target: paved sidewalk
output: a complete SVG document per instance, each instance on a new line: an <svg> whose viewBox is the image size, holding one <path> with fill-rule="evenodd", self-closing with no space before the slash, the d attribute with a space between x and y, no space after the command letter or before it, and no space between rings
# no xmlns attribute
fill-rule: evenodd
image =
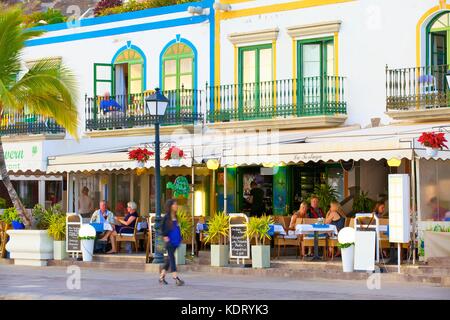
<svg viewBox="0 0 450 320"><path fill-rule="evenodd" d="M318 280L300 280L287 278L225 275L221 274L189 272L181 276L187 282L185 287L176 287L172 280L168 277L169 285L161 287L158 282L158 275L144 272L90 269L85 268L81 269L81 290L71 290L67 288L67 280L69 275L65 267L25 267L10 265L0 265L0 299L111 299L115 300L138 299L192 299L199 300L222 299L287 299L291 300L320 299L450 299L450 288L436 287L424 284L420 285L409 283L390 283L381 281L381 289L368 290L366 281Z"/></svg>

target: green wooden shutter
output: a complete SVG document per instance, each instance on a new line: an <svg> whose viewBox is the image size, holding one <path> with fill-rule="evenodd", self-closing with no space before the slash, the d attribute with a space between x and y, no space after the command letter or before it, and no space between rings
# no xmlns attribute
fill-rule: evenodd
<svg viewBox="0 0 450 320"><path fill-rule="evenodd" d="M111 96L115 95L114 88L114 65L110 64L102 63L94 63L94 99L98 96L103 96L105 92L109 92Z"/></svg>

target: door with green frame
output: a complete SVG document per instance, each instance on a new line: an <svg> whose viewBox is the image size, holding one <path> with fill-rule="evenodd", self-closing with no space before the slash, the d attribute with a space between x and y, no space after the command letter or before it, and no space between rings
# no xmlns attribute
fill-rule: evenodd
<svg viewBox="0 0 450 320"><path fill-rule="evenodd" d="M450 63L450 50L449 46L450 40L450 12L446 12L434 18L427 26L427 65L420 72L419 82L421 90L424 90L424 93L430 93L434 94L438 92L442 93L448 91L448 86L446 76ZM448 99L442 101L442 105L449 105ZM439 95L439 97L445 97L444 95Z"/></svg>
<svg viewBox="0 0 450 320"><path fill-rule="evenodd" d="M192 48L185 44L180 42L178 42L168 48L163 55L162 62L162 86L165 93L171 102L168 109L173 108L167 112L173 112L180 113L192 111L195 104L194 84L195 74L195 56Z"/></svg>
<svg viewBox="0 0 450 320"><path fill-rule="evenodd" d="M331 101L335 99L335 94L334 90L329 90L333 87L334 75L334 42L333 37L316 39L300 40L297 44L298 60L297 64L298 68L297 72L298 76L297 97L298 101L297 106L297 112L298 116L318 115L324 114L326 111L324 107L327 101Z"/></svg>
<svg viewBox="0 0 450 320"><path fill-rule="evenodd" d="M239 76L238 92L239 96L239 118L245 118L249 119L265 117L267 112L271 113L273 108L273 59L272 44L243 47L239 48L239 60L238 64Z"/></svg>
<svg viewBox="0 0 450 320"><path fill-rule="evenodd" d="M94 96L99 98L109 95L125 109L129 109L130 106L135 106L134 102L143 99L142 94L145 88L144 79L144 59L140 53L135 50L130 48L123 51L117 56L111 64L103 63L94 63Z"/></svg>

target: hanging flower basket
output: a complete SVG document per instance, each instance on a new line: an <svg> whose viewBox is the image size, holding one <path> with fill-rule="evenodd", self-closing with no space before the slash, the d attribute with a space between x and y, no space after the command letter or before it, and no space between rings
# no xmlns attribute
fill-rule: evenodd
<svg viewBox="0 0 450 320"><path fill-rule="evenodd" d="M150 159L150 157L154 155L154 153L144 148L138 148L128 152L129 158L131 160L135 160L135 164L137 168L143 168L145 167L145 163Z"/></svg>
<svg viewBox="0 0 450 320"><path fill-rule="evenodd" d="M180 162L182 158L185 158L185 155L183 150L175 146L173 146L169 148L165 154L164 160L169 161L170 166L176 167L180 166Z"/></svg>
<svg viewBox="0 0 450 320"><path fill-rule="evenodd" d="M424 146L426 150L426 155L430 157L434 157L437 156L438 151L443 149L443 147L448 148L446 144L445 144L447 141L444 133L427 132L423 132L421 136L418 138L418 142L420 142L422 146Z"/></svg>

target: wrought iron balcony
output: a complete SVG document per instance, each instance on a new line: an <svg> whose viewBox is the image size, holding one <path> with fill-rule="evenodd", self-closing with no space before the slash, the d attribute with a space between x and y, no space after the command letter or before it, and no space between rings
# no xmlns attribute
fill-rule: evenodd
<svg viewBox="0 0 450 320"><path fill-rule="evenodd" d="M65 134L65 129L57 124L54 119L46 117L40 115L20 113L5 113L1 116L0 131L0 135L3 136L22 135L51 134Z"/></svg>
<svg viewBox="0 0 450 320"><path fill-rule="evenodd" d="M319 76L317 77L307 77L300 79L289 79L264 82L226 85L207 87L207 109L211 110L208 115L208 121L217 122L282 118L327 115L346 114L346 103L344 95L344 77L334 76Z"/></svg>
<svg viewBox="0 0 450 320"><path fill-rule="evenodd" d="M449 65L439 65L437 66L420 67L399 69L391 69L386 68L386 90L387 94L386 103L387 112L408 111L423 111L440 108L449 108L450 97L446 77Z"/></svg>
<svg viewBox="0 0 450 320"><path fill-rule="evenodd" d="M149 91L143 93L102 97L86 98L86 107L85 111L86 121L86 130L90 131L112 129L122 129L151 126L155 123L156 117L149 114L145 104L145 98L154 92ZM201 108L201 90L181 89L179 90L164 91L163 93L169 100L165 115L160 120L161 126L195 124L202 121L203 118L200 112Z"/></svg>

